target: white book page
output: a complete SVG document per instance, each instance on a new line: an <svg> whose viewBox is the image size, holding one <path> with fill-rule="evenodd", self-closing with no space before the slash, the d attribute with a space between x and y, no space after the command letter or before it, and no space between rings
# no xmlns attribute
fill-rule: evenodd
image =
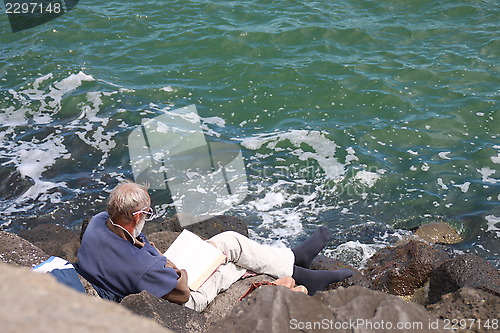
<svg viewBox="0 0 500 333"><path fill-rule="evenodd" d="M167 250L164 255L180 269L186 269L188 276L188 284L192 290L196 290L217 268L220 264L225 256L220 250L203 240L198 236L185 229L182 232Z"/></svg>

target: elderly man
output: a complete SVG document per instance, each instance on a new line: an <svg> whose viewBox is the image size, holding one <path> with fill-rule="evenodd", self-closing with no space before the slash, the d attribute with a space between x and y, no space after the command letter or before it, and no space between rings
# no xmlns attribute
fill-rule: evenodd
<svg viewBox="0 0 500 333"><path fill-rule="evenodd" d="M303 285L308 289L310 295L325 288L331 283L341 281L351 276L352 272L346 269L334 271L316 271L308 269L313 259L332 237L326 227L320 227L304 242L293 249L279 248L263 245L235 232L223 232L211 238L210 243L223 251L227 256L226 260L197 291L190 291L187 282L187 274L185 270L179 269L156 249L141 232L145 222L154 218L149 195L146 187L132 182L125 182L118 185L110 194L106 211L93 216L84 234L78 256L77 271L95 287L101 297L118 301L127 295L145 290L154 295L202 312L219 292L226 290L248 270L276 277L292 276L298 284Z"/></svg>

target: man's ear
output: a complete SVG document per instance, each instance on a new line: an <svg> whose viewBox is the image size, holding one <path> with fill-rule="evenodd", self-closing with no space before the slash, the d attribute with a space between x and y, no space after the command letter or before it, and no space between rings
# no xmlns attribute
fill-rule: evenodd
<svg viewBox="0 0 500 333"><path fill-rule="evenodd" d="M133 221L132 219L133 224L133 228L134 227L138 225L141 218L141 213L133 215Z"/></svg>

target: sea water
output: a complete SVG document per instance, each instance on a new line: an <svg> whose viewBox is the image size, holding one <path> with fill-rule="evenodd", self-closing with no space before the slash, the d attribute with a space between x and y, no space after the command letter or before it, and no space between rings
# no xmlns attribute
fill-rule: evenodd
<svg viewBox="0 0 500 333"><path fill-rule="evenodd" d="M500 267L500 117L499 112L500 62L499 5L493 0L394 1L346 0L336 1L272 0L220 1L121 1L80 1L74 9L50 22L13 34L6 14L0 15L0 224L3 230L14 231L44 223L55 223L77 229L83 220L104 209L106 197L119 180L133 178L127 145L128 134L144 120L195 103L208 140L237 143L242 149L249 186L247 198L228 212L247 221L253 238L278 245L294 245L320 225L327 225L335 236L325 254L348 259L360 266L378 247L394 243L420 224L439 221L451 224L466 237L463 243L453 246L457 252L477 253ZM153 203L161 218L173 215L173 207L168 198L156 195Z"/></svg>

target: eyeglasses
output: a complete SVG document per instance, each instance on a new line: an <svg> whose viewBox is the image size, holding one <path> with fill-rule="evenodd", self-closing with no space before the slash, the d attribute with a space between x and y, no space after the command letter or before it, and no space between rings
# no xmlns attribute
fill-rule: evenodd
<svg viewBox="0 0 500 333"><path fill-rule="evenodd" d="M145 208L141 210L134 212L133 215L139 214L142 213L147 215L145 219L146 221L150 221L154 219L156 216L155 212L154 211L150 206L149 208Z"/></svg>

